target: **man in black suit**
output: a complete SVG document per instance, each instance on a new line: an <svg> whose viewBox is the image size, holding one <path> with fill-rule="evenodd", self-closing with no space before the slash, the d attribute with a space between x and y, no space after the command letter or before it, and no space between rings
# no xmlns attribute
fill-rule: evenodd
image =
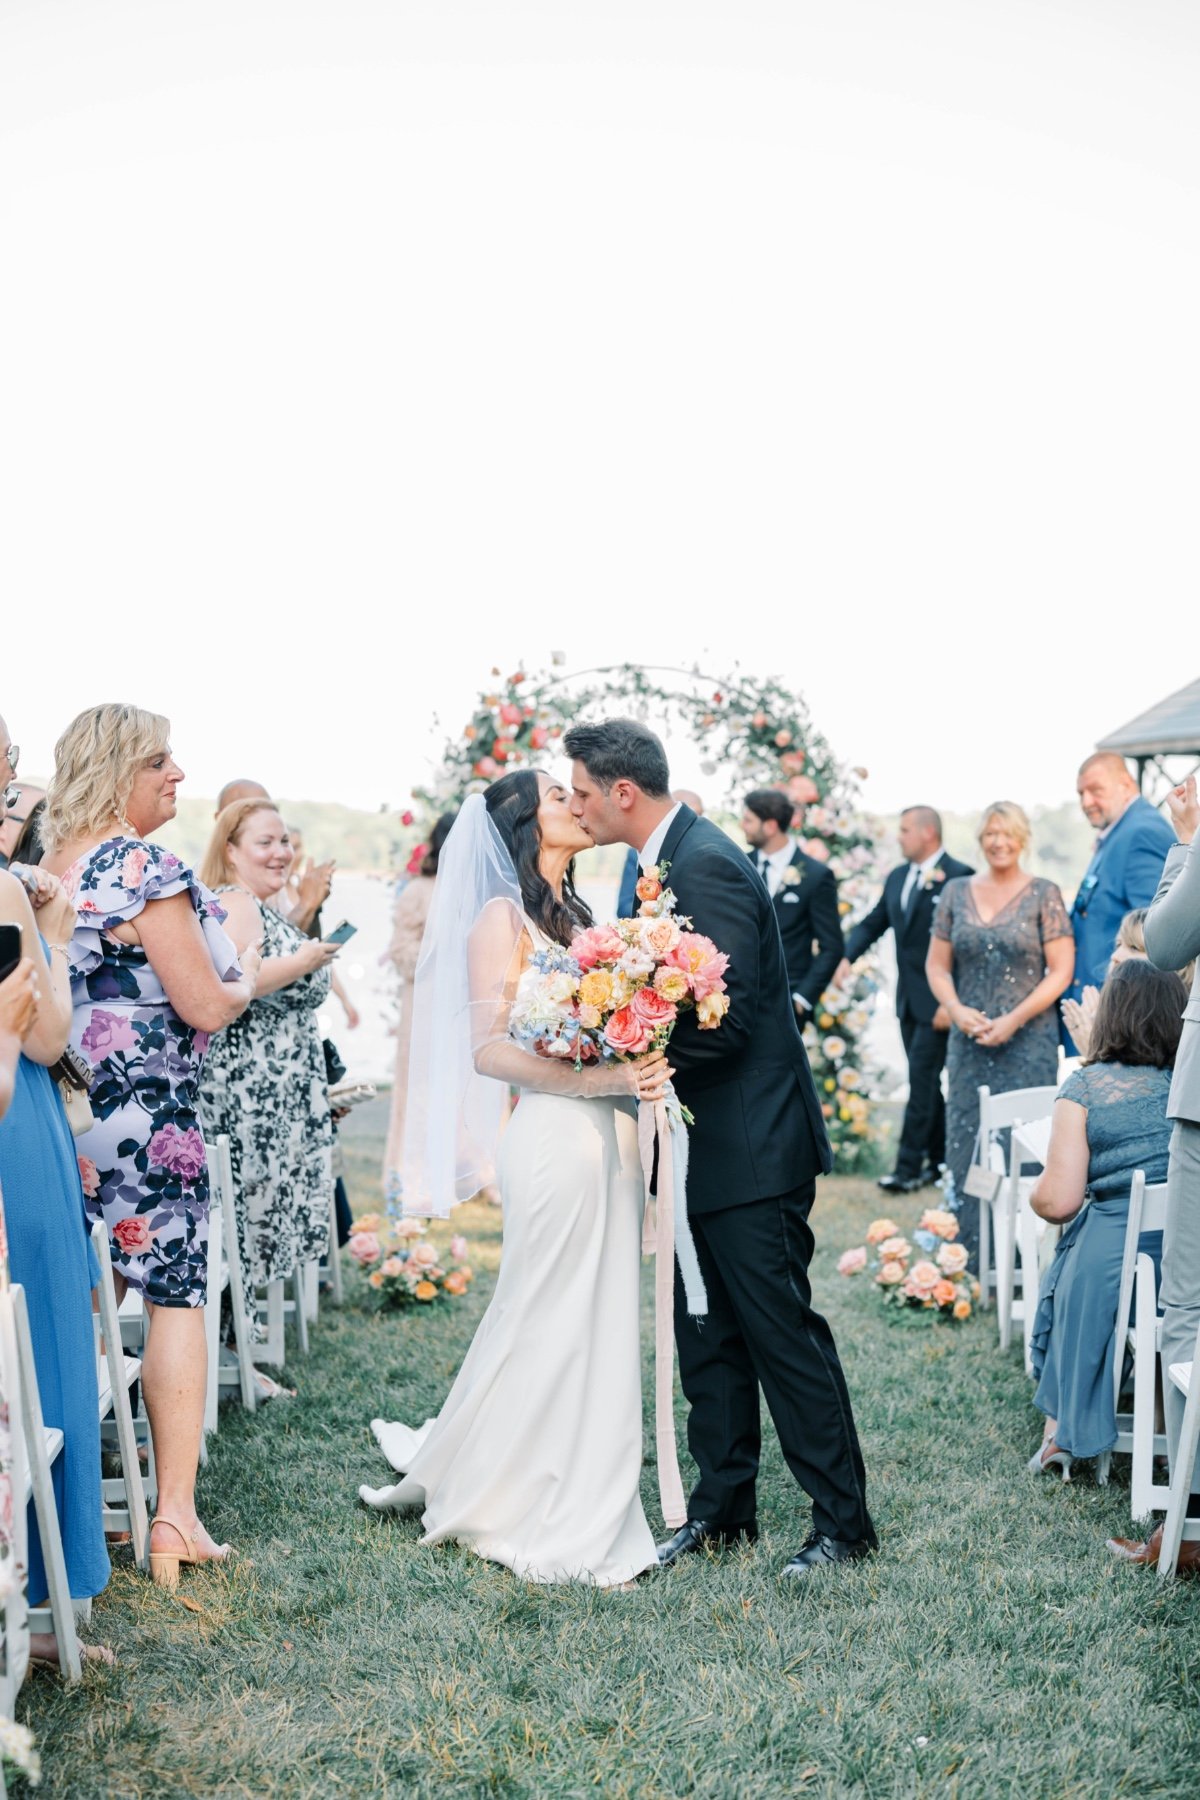
<svg viewBox="0 0 1200 1800"><path fill-rule="evenodd" d="M785 1571L790 1577L863 1556L877 1544L865 1497L865 1475L846 1385L829 1326L813 1309L808 1274L814 1239L808 1223L817 1175L830 1169L832 1158L819 1103L793 1009L775 909L761 878L725 833L670 797L667 760L657 736L638 723L621 720L572 727L563 740L573 764L573 812L597 843L626 842L638 849L643 869L657 865L682 914L728 955L728 1011L718 1029L700 1030L694 1011L681 1016L669 1046L680 1098L693 1111L688 1178L688 1215L710 1306L704 1320L691 1319L676 1271L676 1335L683 1388L690 1404L689 1445L699 1472L684 1525L658 1552L664 1565L707 1546L756 1535L756 1480L760 1450L759 1383L763 1388L788 1466L813 1501L813 1530Z"/></svg>
<svg viewBox="0 0 1200 1800"><path fill-rule="evenodd" d="M898 970L896 1009L909 1070L909 1093L894 1173L880 1178L878 1185L887 1192L914 1192L933 1180L945 1158L945 1111L941 1080L948 1045L949 1019L930 989L925 973L935 907L942 887L947 879L973 874L973 868L949 856L942 847L942 821L931 806L906 808L900 819L899 842L906 861L888 873L880 899L870 913L852 929L846 943L846 961L838 968L838 980L850 974L850 966L889 929L893 930Z"/></svg>
<svg viewBox="0 0 1200 1800"><path fill-rule="evenodd" d="M829 984L844 955L837 886L832 870L794 845L789 834L795 810L794 802L780 789L757 789L746 796L741 824L750 848L750 860L764 881L773 902L783 944L790 993L801 1027Z"/></svg>

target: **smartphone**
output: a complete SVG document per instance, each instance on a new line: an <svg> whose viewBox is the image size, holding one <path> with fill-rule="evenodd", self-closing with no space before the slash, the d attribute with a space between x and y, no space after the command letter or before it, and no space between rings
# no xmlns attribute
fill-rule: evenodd
<svg viewBox="0 0 1200 1800"><path fill-rule="evenodd" d="M22 937L19 925L10 923L0 923L0 980L6 979L17 967L22 957Z"/></svg>
<svg viewBox="0 0 1200 1800"><path fill-rule="evenodd" d="M357 932L357 927L347 921L343 920L329 933L324 936L322 940L325 944L336 945L344 945Z"/></svg>

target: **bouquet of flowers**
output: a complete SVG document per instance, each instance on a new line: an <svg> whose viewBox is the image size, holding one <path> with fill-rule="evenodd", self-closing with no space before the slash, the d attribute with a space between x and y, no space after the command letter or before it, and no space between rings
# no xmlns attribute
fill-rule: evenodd
<svg viewBox="0 0 1200 1800"><path fill-rule="evenodd" d="M541 1056L572 1059L577 1067L602 1061L629 1060L666 1047L680 1013L695 1009L700 1030L717 1029L730 1006L724 976L729 960L708 937L691 930L691 920L675 916L676 896L664 884L666 864L647 870L637 884L639 916L593 927L576 936L569 948L547 947L531 959L541 978L525 985L510 1020L512 1033Z"/></svg>
<svg viewBox="0 0 1200 1800"><path fill-rule="evenodd" d="M958 1220L952 1213L938 1209L926 1209L909 1241L891 1218L876 1219L867 1230L866 1245L849 1249L839 1258L838 1273L849 1277L872 1269L873 1278L885 1303L932 1313L959 1321L969 1318L980 1293L980 1283L967 1273L968 1251L954 1240L958 1237Z"/></svg>
<svg viewBox="0 0 1200 1800"><path fill-rule="evenodd" d="M467 1240L459 1234L451 1238L446 1253L440 1252L426 1236L427 1221L411 1218L390 1222L375 1213L356 1220L346 1249L364 1271L377 1308L382 1311L398 1310L413 1305L447 1301L465 1295L474 1273L466 1262Z"/></svg>

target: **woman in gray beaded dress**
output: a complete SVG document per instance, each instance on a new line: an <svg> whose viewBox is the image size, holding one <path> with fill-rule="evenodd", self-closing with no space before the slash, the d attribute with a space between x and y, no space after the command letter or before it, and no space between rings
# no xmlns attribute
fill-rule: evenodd
<svg viewBox="0 0 1200 1800"><path fill-rule="evenodd" d="M1035 1404L1047 1417L1043 1441L1029 1465L1040 1472L1060 1468L1067 1479L1073 1459L1098 1456L1113 1447L1117 1436L1111 1357L1133 1172L1141 1168L1149 1185L1166 1181L1171 1128L1166 1106L1188 991L1177 974L1159 971L1143 960L1119 964L1104 983L1090 1035L1089 1060L1065 1082L1055 1105L1047 1163L1030 1200L1035 1212L1050 1221L1067 1224L1041 1286L1032 1334ZM1161 1262L1162 1233L1141 1233L1138 1249Z"/></svg>
<svg viewBox="0 0 1200 1800"><path fill-rule="evenodd" d="M947 881L935 910L927 970L930 988L950 1017L946 1127L947 1164L952 1176L960 1224L960 1240L978 1264L979 1203L963 1192L974 1154L979 1122L978 1088L984 1084L994 1093L1057 1084L1059 1035L1056 1003L1070 984L1074 968L1074 939L1068 913L1056 883L1027 874L1020 862L1032 834L1025 812L1013 802L1000 801L986 809L978 836L987 867L975 875Z"/></svg>

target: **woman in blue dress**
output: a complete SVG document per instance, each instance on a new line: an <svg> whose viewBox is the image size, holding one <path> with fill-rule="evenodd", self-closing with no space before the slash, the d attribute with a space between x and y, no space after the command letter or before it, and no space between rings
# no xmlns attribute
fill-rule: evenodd
<svg viewBox="0 0 1200 1800"><path fill-rule="evenodd" d="M11 1280L24 1288L44 1424L63 1431L63 1450L51 1469L70 1594L78 1601L96 1596L106 1585L111 1571L104 1537L100 1474L100 1436L91 1290L96 1277L86 1233L80 1176L70 1130L47 1066L61 1055L69 1036L72 1014L66 953L75 913L57 882L37 872L32 878L39 903L37 924L23 885L9 872L0 873L0 920L19 925L24 955L34 963L38 1008L16 1064L11 1101L0 1123L0 1177ZM44 1605L48 1592L39 1536L31 1507L28 1528L28 1598L30 1606ZM56 1661L59 1650L52 1635L34 1634L30 1644L33 1657ZM86 1653L112 1660L100 1647L81 1647Z"/></svg>
<svg viewBox="0 0 1200 1800"><path fill-rule="evenodd" d="M1188 991L1178 976L1133 959L1116 966L1105 983L1091 1030L1088 1061L1065 1082L1056 1102L1045 1169L1030 1198L1034 1210L1044 1219L1066 1225L1042 1284L1031 1338L1037 1407L1046 1415L1045 1436L1029 1467L1068 1474L1074 1459L1096 1457L1113 1446L1117 1437L1111 1361L1132 1176L1141 1168L1149 1185L1166 1181L1171 1128L1166 1104ZM1160 1261L1161 1232L1142 1233L1138 1248Z"/></svg>

